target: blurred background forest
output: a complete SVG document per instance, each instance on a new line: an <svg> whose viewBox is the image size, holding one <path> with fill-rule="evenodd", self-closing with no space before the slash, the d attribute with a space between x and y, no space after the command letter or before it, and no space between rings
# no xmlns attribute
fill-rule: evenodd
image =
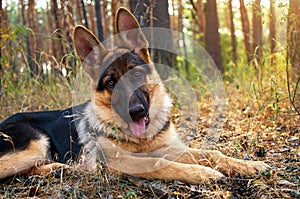
<svg viewBox="0 0 300 199"><path fill-rule="evenodd" d="M277 113L280 108L278 104L284 101L288 110L299 115L299 103L300 53L300 0L294 0L168 0L125 0L121 1L111 0L72 0L52 0L48 1L34 0L1 0L0 14L1 18L0 29L0 57L0 87L1 105L3 109L1 118L15 110L8 107L12 104L16 104L16 110L39 109L57 108L61 105L70 105L64 103L66 95L61 98L55 97L55 93L65 93L65 89L58 87L49 86L53 83L62 87L70 86L70 81L80 68L80 64L74 53L72 38L72 28L78 24L82 24L90 29L102 41L114 34L115 13L118 7L124 6L130 9L143 27L153 26L167 28L184 33L202 45L212 58L223 76L225 83L230 83L237 88L242 87L243 82L247 82L247 89L252 86L257 92L264 93L269 92L272 99L268 105ZM160 63L183 69L186 76L191 76L187 62L164 52L153 51L151 54L155 63ZM40 91L48 90L50 101L45 104L30 96ZM182 44L185 38L175 38L178 45ZM40 88L29 90L32 85ZM190 50L184 49L186 53L194 53ZM159 34L152 37L159 38Z"/></svg>
<svg viewBox="0 0 300 199"><path fill-rule="evenodd" d="M0 74L1 78L0 91L2 96L9 96L10 91L29 92L25 88L33 84L32 79L37 82L54 81L69 81L77 72L80 66L74 52L72 40L72 29L74 25L81 24L87 27L99 37L101 42L115 33L115 14L118 7L123 6L128 7L135 15L142 27L150 26L167 28L182 32L202 44L211 57L222 74L226 82L232 83L246 76L252 77L255 79L247 79L261 92L265 92L265 88L271 88L271 94L275 98L271 105L275 111L279 111L278 102L287 101L290 109L299 113L299 102L298 104L300 69L300 1L296 0L283 1L267 0L180 0L157 1L149 0L131 0L127 1L105 0L98 1L90 0L59 1L53 0L48 1L32 0L1 1L0 43L1 47ZM155 63L161 63L170 66L184 68L186 76L191 76L186 62L164 52L152 51L152 56ZM175 38L178 45L172 48L177 48L184 38ZM37 103L27 101L29 107ZM52 98L56 104L60 104L53 95ZM153 35L153 38L158 39L161 35ZM44 109L39 106L32 109ZM235 83L236 88L242 83ZM189 53L194 53L189 50L184 50ZM265 80L270 81L271 87ZM5 106L8 102L0 104ZM16 92L14 96L19 96ZM23 104L26 100L21 103L14 104ZM277 86L282 85L281 89Z"/></svg>

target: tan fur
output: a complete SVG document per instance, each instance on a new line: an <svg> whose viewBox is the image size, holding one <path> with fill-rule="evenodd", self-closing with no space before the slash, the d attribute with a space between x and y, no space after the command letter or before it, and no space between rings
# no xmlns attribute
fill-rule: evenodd
<svg viewBox="0 0 300 199"><path fill-rule="evenodd" d="M104 49L107 54L99 60L105 61L115 59L116 55L131 51L133 51L149 64L152 73L147 78L147 86L150 92L150 104L149 117L151 122L146 130L146 136L139 138L124 132L122 129L126 129L127 125L117 114L113 113L111 106L111 100L112 94L105 90L101 92L94 92L92 98L92 102L87 108L87 116L82 120L90 123L94 132L106 132L90 138L85 126L85 122L79 123L79 137L88 152L85 165L90 165L90 168L95 168L97 157L102 154L102 159L112 172L132 174L139 177L160 179L165 180L180 180L191 183L200 183L210 179L216 180L224 176L221 172L229 174L236 173L247 174L251 174L265 170L269 166L262 162L248 161L240 160L228 157L217 151L211 151L188 148L180 141L172 124L164 130L164 126L168 119L169 111L171 104L170 99L152 63L147 49L148 43L141 31L139 25L132 14L126 8L120 8L117 14L117 30L120 35L120 40L118 43L123 47L111 50ZM95 37L89 32L85 35L92 40ZM118 132L113 131L114 126L118 128ZM95 81L92 85L96 85L98 80L92 79ZM136 32L129 32L136 28ZM75 33L74 40L78 39ZM80 55L80 49L76 50ZM95 40L94 44L99 41ZM84 60L84 57L80 56Z"/></svg>
<svg viewBox="0 0 300 199"><path fill-rule="evenodd" d="M235 159L224 155L218 151L201 150L186 147L177 136L175 128L168 118L171 102L169 95L167 94L158 74L150 60L149 53L147 49L148 44L134 16L126 8L120 8L117 14L117 31L126 33L120 35L121 48L110 50L105 48L91 32L82 26L74 27L74 38L75 47L79 56L84 63L85 70L92 78L92 91L91 102L87 105L79 122L77 129L80 142L84 145L82 158L76 167L95 171L98 159L105 161L106 165L112 172L129 174L149 179L176 180L192 183L202 183L209 179L216 180L223 177L223 173L229 174L238 173L249 175L266 170L269 166L259 161L247 161ZM117 55L133 51L147 62L152 73L147 75L146 84L150 94L150 105L149 114L150 122L143 137L136 137L126 132L127 124L121 117L112 110L111 100L112 92L105 89L101 92L96 90L99 79L101 63L116 59ZM33 168L28 174L37 174L44 175L59 167L69 168L63 164L55 163L40 166L39 164L45 164L49 143L46 137L42 135L38 140L32 140L26 149L1 156L0 161L0 179L17 173L27 171ZM136 28L136 32L127 33L126 31ZM129 67L125 63L123 67Z"/></svg>
<svg viewBox="0 0 300 199"><path fill-rule="evenodd" d="M65 169L70 169L70 167L68 165L60 163L50 163L52 164L47 164L35 167L33 167L28 173L27 171L27 175L46 175L51 173L55 170L60 168Z"/></svg>
<svg viewBox="0 0 300 199"><path fill-rule="evenodd" d="M11 153L1 156L0 161L0 179L3 178L22 172L26 171L32 168L33 167L38 166L38 164L42 164L47 158L48 147L49 143L47 138L46 137L41 135L39 139L31 141L28 147L24 150Z"/></svg>
<svg viewBox="0 0 300 199"><path fill-rule="evenodd" d="M240 160L228 157L217 151L202 150L185 147L172 130L169 130L165 132L161 132L156 136L151 139L141 139L135 142L119 142L118 140L101 137L98 138L97 143L98 147L104 152L107 161L106 164L114 172L118 172L130 174L140 177L167 180L180 180L191 183L202 183L209 179L216 180L224 177L223 173L230 175L237 173L248 175L263 171L268 168L268 165L259 161L248 161Z"/></svg>

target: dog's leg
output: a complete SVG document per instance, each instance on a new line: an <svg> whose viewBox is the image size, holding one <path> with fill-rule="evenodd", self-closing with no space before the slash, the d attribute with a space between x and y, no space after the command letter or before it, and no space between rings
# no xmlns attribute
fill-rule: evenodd
<svg viewBox="0 0 300 199"><path fill-rule="evenodd" d="M42 162L47 158L48 144L47 138L43 136L40 137L40 138L36 140L32 140L29 144L27 148L19 151L9 153L4 155L0 157L0 179L20 173L23 173L34 167Z"/></svg>
<svg viewBox="0 0 300 199"><path fill-rule="evenodd" d="M175 161L187 164L195 164L195 163L206 166L212 167L212 168L227 174L238 173L248 175L254 174L257 172L261 172L266 170L271 167L264 163L265 162L257 161L247 161L229 157L216 150L202 150L190 148L189 148Z"/></svg>
<svg viewBox="0 0 300 199"><path fill-rule="evenodd" d="M97 146L99 153L103 152L104 156L102 157L106 164L112 171L120 173L125 173L136 176L150 179L173 180L180 180L185 182L194 183L200 183L209 180L209 179L216 180L224 177L223 174L211 168L207 167L197 164L188 164L180 163L173 161L167 159L158 155L149 153L132 153L121 149L118 144L113 143L108 139L103 137L98 139L98 144L102 144Z"/></svg>
<svg viewBox="0 0 300 199"><path fill-rule="evenodd" d="M189 183L203 183L209 180L217 180L223 178L224 176L223 174L211 168L200 165L194 164L185 164L171 161L161 158L141 157L137 157L130 155L120 155L120 158L109 159L109 162L107 162L108 167L113 171L116 172L126 173L132 175L148 179L157 179L164 180L168 181L177 180L183 181Z"/></svg>
<svg viewBox="0 0 300 199"><path fill-rule="evenodd" d="M47 164L35 167L33 167L30 171L25 174L30 175L43 175L41 176L47 175L51 173L55 170L60 168L64 169L68 169L71 167L65 164L59 163L50 163L52 164Z"/></svg>

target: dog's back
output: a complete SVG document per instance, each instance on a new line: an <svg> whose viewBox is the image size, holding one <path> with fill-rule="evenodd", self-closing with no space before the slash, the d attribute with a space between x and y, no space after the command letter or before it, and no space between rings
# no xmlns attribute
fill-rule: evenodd
<svg viewBox="0 0 300 199"><path fill-rule="evenodd" d="M23 113L18 113L8 118L0 124L0 179L7 176L27 170L50 159L63 163L72 160L76 160L81 150L82 146L79 142L75 122L81 117L81 112L85 108L87 103L81 105L63 110L39 112ZM76 113L72 112L76 109Z"/></svg>

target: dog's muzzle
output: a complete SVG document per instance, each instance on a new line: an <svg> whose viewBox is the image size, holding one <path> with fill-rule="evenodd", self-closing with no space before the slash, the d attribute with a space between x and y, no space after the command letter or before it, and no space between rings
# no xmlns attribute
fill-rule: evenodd
<svg viewBox="0 0 300 199"><path fill-rule="evenodd" d="M149 118L148 109L143 106L145 105L141 104L137 104L129 108L129 113L132 120L133 121L129 122L129 126L131 133L135 136L142 136L145 134L147 126L148 126L149 122Z"/></svg>

